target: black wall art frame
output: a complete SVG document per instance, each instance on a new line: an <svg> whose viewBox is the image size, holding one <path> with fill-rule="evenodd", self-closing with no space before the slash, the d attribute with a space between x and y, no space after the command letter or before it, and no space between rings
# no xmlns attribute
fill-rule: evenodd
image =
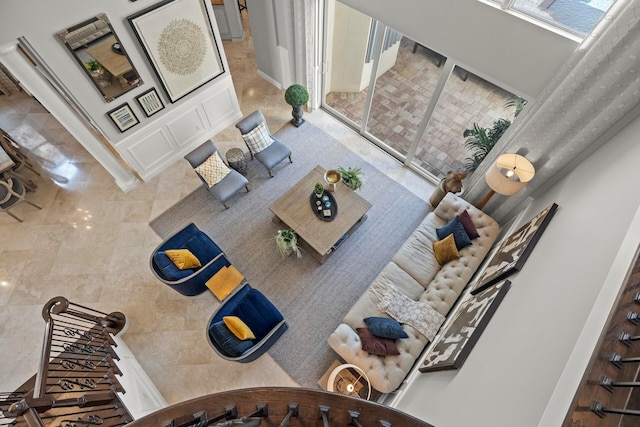
<svg viewBox="0 0 640 427"><path fill-rule="evenodd" d="M206 5L203 0L164 0L128 17L127 18L154 69L169 100L173 103L224 73L224 67Z"/></svg>
<svg viewBox="0 0 640 427"><path fill-rule="evenodd" d="M419 368L420 372L428 372L444 370L459 369L463 364L480 337L510 287L511 282L507 279L500 282L476 295L471 295L463 302L455 313L450 324L442 331L436 339L433 346Z"/></svg>
<svg viewBox="0 0 640 427"><path fill-rule="evenodd" d="M138 118L135 115L128 104L129 103L125 103L106 113L111 119L120 132L124 132L130 128L138 124L139 122Z"/></svg>
<svg viewBox="0 0 640 427"><path fill-rule="evenodd" d="M503 240L503 241L479 277L475 282L475 287L472 289L471 294L477 294L497 282L522 269L523 266L554 215L558 207L557 203L552 203L519 229Z"/></svg>

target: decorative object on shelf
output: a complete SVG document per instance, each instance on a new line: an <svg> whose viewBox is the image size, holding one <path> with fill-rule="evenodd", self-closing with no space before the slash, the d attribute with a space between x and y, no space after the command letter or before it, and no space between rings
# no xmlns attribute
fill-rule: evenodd
<svg viewBox="0 0 640 427"><path fill-rule="evenodd" d="M338 366L331 372L327 381L327 390L333 392L356 397L368 400L371 395L371 386L368 378L364 372L358 366L351 364L343 364Z"/></svg>
<svg viewBox="0 0 640 427"><path fill-rule="evenodd" d="M475 282L476 284L471 293L476 294L502 279L506 278L515 272L521 270L527 259L533 250L555 213L558 207L557 203L553 203L546 208L515 232L503 240L491 259L486 266L479 277Z"/></svg>
<svg viewBox="0 0 640 427"><path fill-rule="evenodd" d="M85 71L106 102L110 102L127 92L143 83L105 14L99 14L94 17L57 33L58 37L65 45Z"/></svg>
<svg viewBox="0 0 640 427"><path fill-rule="evenodd" d="M107 114L112 120L120 132L123 132L129 129L139 123L139 121L127 103L125 103L108 112Z"/></svg>
<svg viewBox="0 0 640 427"><path fill-rule="evenodd" d="M175 102L224 73L224 68L206 6L202 0L164 0L132 15L127 18L133 29L157 75L170 101Z"/></svg>
<svg viewBox="0 0 640 427"><path fill-rule="evenodd" d="M490 187L490 191L477 203L476 207L482 209L495 193L508 196L514 195L523 189L528 182L532 180L535 174L535 169L532 163L523 156L513 153L507 153L499 156L493 166L486 172L485 177L486 183Z"/></svg>
<svg viewBox="0 0 640 427"><path fill-rule="evenodd" d="M147 117L149 117L161 110L165 107L154 87L150 89L137 97L136 98Z"/></svg>
<svg viewBox="0 0 640 427"><path fill-rule="evenodd" d="M294 126L298 127L304 123L302 106L307 103L309 98L309 94L306 88L299 84L294 84L289 86L285 92L285 102L293 107L292 114L293 118L291 122Z"/></svg>
<svg viewBox="0 0 640 427"><path fill-rule="evenodd" d="M448 171L446 177L441 180L431 196L429 202L432 207L437 207L440 202L449 191L459 196L462 194L462 180L467 177L467 172L464 170L458 170L456 171Z"/></svg>
<svg viewBox="0 0 640 427"><path fill-rule="evenodd" d="M425 372L454 369L459 369L463 364L501 302L509 288L511 283L509 280L505 280L475 296L470 296L460 305L446 329L440 332L419 370Z"/></svg>
<svg viewBox="0 0 640 427"><path fill-rule="evenodd" d="M276 242L277 248L282 257L288 256L293 253L296 253L297 258L301 258L301 254L300 249L297 243L297 236L294 230L288 229L284 229L282 230L278 230L276 238Z"/></svg>
<svg viewBox="0 0 640 427"><path fill-rule="evenodd" d="M318 195L315 190L310 196L310 201L311 209L319 219L328 222L334 220L338 212L338 207L334 196L323 188L323 192ZM321 188L323 185L318 183L319 184Z"/></svg>
<svg viewBox="0 0 640 427"><path fill-rule="evenodd" d="M363 184L363 181L361 177L363 173L360 167L349 167L346 169L341 166L336 170L342 175L342 181L348 186L355 191L361 188Z"/></svg>

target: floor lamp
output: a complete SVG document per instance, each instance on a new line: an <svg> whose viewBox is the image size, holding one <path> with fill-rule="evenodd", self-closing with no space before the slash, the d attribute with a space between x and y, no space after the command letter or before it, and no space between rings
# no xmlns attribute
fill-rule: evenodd
<svg viewBox="0 0 640 427"><path fill-rule="evenodd" d="M486 182L490 190L476 205L477 209L482 209L495 193L508 196L518 193L535 175L535 169L532 163L522 156L514 153L507 153L499 156L493 166L486 172L485 177Z"/></svg>

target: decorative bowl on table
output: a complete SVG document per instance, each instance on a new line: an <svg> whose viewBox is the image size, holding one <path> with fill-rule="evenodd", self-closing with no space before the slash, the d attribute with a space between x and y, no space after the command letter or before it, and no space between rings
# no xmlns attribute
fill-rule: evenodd
<svg viewBox="0 0 640 427"><path fill-rule="evenodd" d="M331 170L327 170L324 175L324 177L325 181L331 184L336 184L341 181L342 178L341 173L336 170L332 169Z"/></svg>

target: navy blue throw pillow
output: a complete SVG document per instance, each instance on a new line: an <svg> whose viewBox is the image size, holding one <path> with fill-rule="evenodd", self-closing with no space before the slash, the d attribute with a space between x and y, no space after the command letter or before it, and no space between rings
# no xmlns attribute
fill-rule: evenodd
<svg viewBox="0 0 640 427"><path fill-rule="evenodd" d="M253 340L241 340L235 336L225 324L222 320L212 324L209 329L209 334L212 340L218 344L230 357L238 357L253 346Z"/></svg>
<svg viewBox="0 0 640 427"><path fill-rule="evenodd" d="M373 335L382 338L395 339L408 338L408 336L401 326L399 322L394 319L382 317L368 317L363 320Z"/></svg>
<svg viewBox="0 0 640 427"><path fill-rule="evenodd" d="M471 240L465 230L463 225L460 221L459 217L457 216L443 227L435 229L439 240L441 240L448 236L449 234L453 234L457 250L459 250L463 248L472 244Z"/></svg>

